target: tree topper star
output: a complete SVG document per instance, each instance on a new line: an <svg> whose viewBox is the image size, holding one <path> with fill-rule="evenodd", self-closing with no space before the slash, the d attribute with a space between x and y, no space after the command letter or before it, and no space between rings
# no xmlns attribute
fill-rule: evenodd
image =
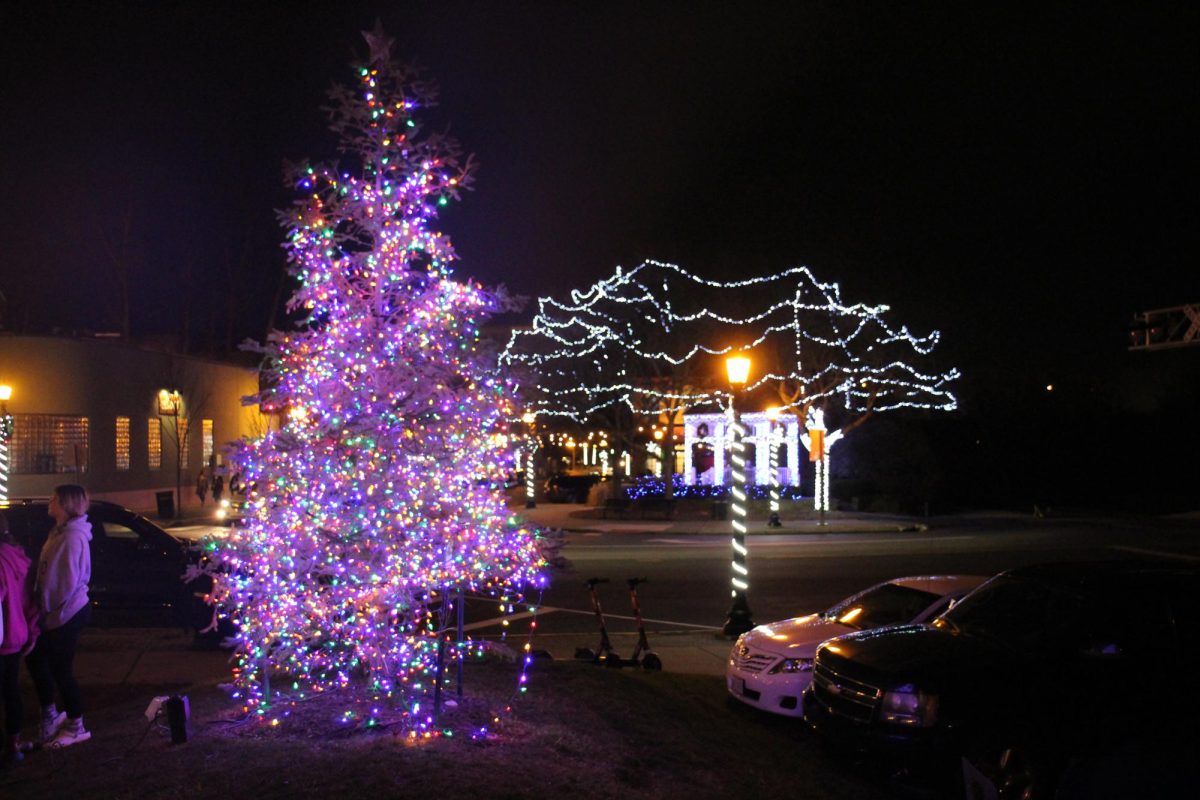
<svg viewBox="0 0 1200 800"><path fill-rule="evenodd" d="M387 35L383 28L381 20L377 17L374 30L361 32L368 45L370 52L369 63L386 62L390 57L390 51L395 39Z"/></svg>

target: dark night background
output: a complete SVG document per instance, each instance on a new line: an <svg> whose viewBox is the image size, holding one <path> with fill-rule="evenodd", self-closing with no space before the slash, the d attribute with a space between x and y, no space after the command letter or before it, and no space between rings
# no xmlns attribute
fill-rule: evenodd
<svg viewBox="0 0 1200 800"><path fill-rule="evenodd" d="M352 78L347 63L366 52L360 33L381 18L402 58L424 66L441 87L441 104L428 121L451 130L480 162L475 191L441 217L462 258L458 272L532 296L563 292L649 258L672 261L713 278L728 278L806 264L822 279L839 281L846 299L892 305L893 319L944 334L937 361L961 368L960 413L863 426L861 444L892 445L892 471L939 475L938 487L910 491L942 508L961 503L1084 505L1156 511L1196 509L1200 348L1129 353L1125 328L1134 312L1200 301L1196 273L1197 9L1179 5L798 3L787 9L682 3L409 3L8 3L0 16L5 67L0 88L0 285L4 331L113 331L117 298L106 247L121 244L133 275L135 337L178 335L186 319L189 351L219 354L246 337L260 339L277 309L283 257L274 211L291 200L280 176L283 159L332 158L334 143L321 110L329 83Z"/></svg>

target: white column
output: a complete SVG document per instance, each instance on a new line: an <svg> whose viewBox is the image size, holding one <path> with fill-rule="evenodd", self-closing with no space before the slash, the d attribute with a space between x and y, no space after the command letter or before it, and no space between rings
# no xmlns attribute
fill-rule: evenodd
<svg viewBox="0 0 1200 800"><path fill-rule="evenodd" d="M695 469L693 461L693 448L695 443L696 427L695 423L684 423L684 461L683 474L685 485L696 485L696 478Z"/></svg>
<svg viewBox="0 0 1200 800"><path fill-rule="evenodd" d="M772 481L770 463L771 435L771 420L755 422L754 428L753 443L755 447L754 484L761 486L770 485Z"/></svg>
<svg viewBox="0 0 1200 800"><path fill-rule="evenodd" d="M793 419L787 423L787 456L790 486L800 487L801 479L799 437L799 423Z"/></svg>
<svg viewBox="0 0 1200 800"><path fill-rule="evenodd" d="M725 466L726 428L725 424L721 422L713 423L713 444L714 464L712 481L714 486L726 484Z"/></svg>

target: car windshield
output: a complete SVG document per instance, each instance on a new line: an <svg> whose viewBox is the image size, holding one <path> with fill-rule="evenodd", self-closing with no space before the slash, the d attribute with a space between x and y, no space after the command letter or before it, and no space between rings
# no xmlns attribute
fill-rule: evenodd
<svg viewBox="0 0 1200 800"><path fill-rule="evenodd" d="M853 628L868 629L888 625L909 622L938 598L937 594L889 583L872 588L833 607L826 612L826 617Z"/></svg>
<svg viewBox="0 0 1200 800"><path fill-rule="evenodd" d="M1087 616L1087 600L1083 595L1041 582L1008 575L995 579L969 595L941 616L952 626L965 633L998 642L1015 650L1041 646L1048 639L1063 636L1066 631L1077 625L1081 617Z"/></svg>

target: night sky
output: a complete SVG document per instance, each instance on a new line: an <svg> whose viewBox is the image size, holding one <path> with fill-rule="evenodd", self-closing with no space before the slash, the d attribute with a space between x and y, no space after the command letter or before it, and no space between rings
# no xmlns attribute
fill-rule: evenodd
<svg viewBox="0 0 1200 800"><path fill-rule="evenodd" d="M1022 407L1052 382L1083 402L1140 413L1175 409L1200 372L1200 347L1174 353L1127 353L1125 326L1135 311L1200 301L1197 273L1197 12L1194 6L981 4L797 3L789 10L745 10L745 4L641 3L288 3L48 3L7 3L0 16L4 61L0 133L0 289L8 300L1 325L9 331L113 329L116 299L105 249L125 240L135 270L134 334L175 334L186 317L193 351L216 350L247 336L263 337L284 264L274 209L288 205L281 162L334 156L321 107L330 83L354 78L347 64L367 53L360 33L381 18L403 60L422 65L441 86L441 104L427 120L454 133L480 163L475 191L443 212L441 224L460 252L459 274L534 296L579 287L647 258L673 261L712 278L730 278L806 264L822 279L840 281L845 299L892 305L894 320L944 333L940 359L961 369L964 411Z"/></svg>

